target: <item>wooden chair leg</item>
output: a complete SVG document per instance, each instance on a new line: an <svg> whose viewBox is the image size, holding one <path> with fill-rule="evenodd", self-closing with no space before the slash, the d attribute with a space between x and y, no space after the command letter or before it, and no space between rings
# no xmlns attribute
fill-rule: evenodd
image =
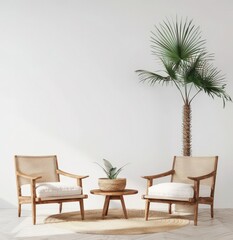
<svg viewBox="0 0 233 240"><path fill-rule="evenodd" d="M147 222L149 215L150 201L149 202L148 198L145 203L145 219Z"/></svg>
<svg viewBox="0 0 233 240"><path fill-rule="evenodd" d="M214 207L212 202L211 207L211 218L215 217L214 216Z"/></svg>
<svg viewBox="0 0 233 240"><path fill-rule="evenodd" d="M197 226L198 216L198 203L196 203L194 207L194 225Z"/></svg>
<svg viewBox="0 0 233 240"><path fill-rule="evenodd" d="M21 204L18 204L18 217L21 217Z"/></svg>
<svg viewBox="0 0 233 240"><path fill-rule="evenodd" d="M80 199L79 201L80 207L81 219L84 220L84 208L83 199Z"/></svg>
<svg viewBox="0 0 233 240"><path fill-rule="evenodd" d="M172 212L172 204L169 204L169 214L173 213Z"/></svg>
<svg viewBox="0 0 233 240"><path fill-rule="evenodd" d="M62 203L59 203L59 213L63 212L62 211Z"/></svg>
<svg viewBox="0 0 233 240"><path fill-rule="evenodd" d="M36 223L36 206L35 202L32 202L32 220L34 226Z"/></svg>

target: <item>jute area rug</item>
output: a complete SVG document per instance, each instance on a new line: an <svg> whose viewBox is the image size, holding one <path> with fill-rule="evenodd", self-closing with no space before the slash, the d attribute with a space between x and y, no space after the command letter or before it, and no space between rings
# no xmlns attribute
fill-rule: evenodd
<svg viewBox="0 0 233 240"><path fill-rule="evenodd" d="M142 234L162 232L173 230L178 228L183 227L189 224L189 220L187 219L180 218L177 216L172 216L164 212L150 211L149 221L144 221L144 210L127 210L129 219L123 219L123 214L121 209L110 209L108 215L102 220L102 210L85 210L85 220L81 220L79 212L71 212L53 215L50 216L45 219L45 223L54 223L56 227L68 229L75 232L80 233L96 234L109 235L125 235Z"/></svg>

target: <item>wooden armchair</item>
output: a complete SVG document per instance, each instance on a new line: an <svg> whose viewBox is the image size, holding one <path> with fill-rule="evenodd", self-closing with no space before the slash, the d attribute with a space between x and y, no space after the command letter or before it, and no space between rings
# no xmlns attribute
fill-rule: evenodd
<svg viewBox="0 0 233 240"><path fill-rule="evenodd" d="M89 196L83 194L82 181L81 180L89 176L81 176L72 174L62 171L58 168L57 157L55 156L15 156L16 180L17 185L18 205L18 217L22 216L21 215L21 204L32 204L32 216L33 224L37 223L36 222L36 204L56 203L60 203L59 210L60 214L62 210L62 202L71 202L78 201L80 205L81 218L84 219L84 210L83 199L85 199ZM76 179L76 183L73 184L60 182L60 175Z"/></svg>
<svg viewBox="0 0 233 240"><path fill-rule="evenodd" d="M171 209L172 204L188 204L194 206L194 225L197 226L198 216L198 204L206 204L210 205L211 209L211 216L213 219L214 213L214 198L215 184L217 168L218 158L217 156L211 157L179 157L175 156L174 158L172 170L160 174L149 176L143 176L143 178L147 180L147 190L146 194L141 197L146 200L145 209L145 219L148 220L150 204L152 202L169 203L169 213L171 214ZM171 175L171 181L168 183L161 183L154 185L152 180L167 176Z"/></svg>

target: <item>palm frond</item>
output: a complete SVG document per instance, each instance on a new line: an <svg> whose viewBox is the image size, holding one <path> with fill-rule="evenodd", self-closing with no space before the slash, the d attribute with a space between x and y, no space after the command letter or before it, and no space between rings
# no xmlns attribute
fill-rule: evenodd
<svg viewBox="0 0 233 240"><path fill-rule="evenodd" d="M178 89L183 100L185 102L184 94L183 94L181 89L180 86L181 84L183 87L183 82L179 80L171 78L171 76L164 77L155 73L144 70L136 70L137 74L138 73L140 80L144 82L146 81L150 83L150 85L154 85L155 83L166 84L166 85L174 83L177 88ZM168 64L165 63L166 66L165 67L167 70L168 73L169 71L172 76L176 72L173 73L171 68L172 66ZM175 75L173 76L177 77Z"/></svg>
<svg viewBox="0 0 233 240"><path fill-rule="evenodd" d="M151 43L152 41L152 53L156 55L161 58L165 58L173 62L178 65L183 60L187 60L192 57L199 54L205 50L204 45L206 41L201 39L201 34L200 29L193 24L192 20L188 21L187 19L183 22L182 18L179 23L179 19L176 19L176 22L172 22L167 19L167 20L155 27L155 32L152 32Z"/></svg>
<svg viewBox="0 0 233 240"><path fill-rule="evenodd" d="M223 101L223 106L225 106L225 101L232 101L230 96L227 94L225 90L226 84L224 80L224 78L220 71L215 67L206 63L203 67L204 68L200 69L201 80L197 86L210 96L213 98L214 98L214 96L220 97Z"/></svg>
<svg viewBox="0 0 233 240"><path fill-rule="evenodd" d="M166 72L170 77L171 79L176 80L177 80L177 75L176 68L177 68L175 64L174 66L174 63L170 61L168 61L165 59L161 59L162 62L166 70Z"/></svg>
<svg viewBox="0 0 233 240"><path fill-rule="evenodd" d="M168 84L173 83L179 91L184 102L190 102L202 91L203 91L212 97L216 96L222 98L224 106L226 101L231 101L230 96L226 93L225 88L226 85L223 77L220 72L212 66L213 54L208 54L205 47L206 41L201 38L201 33L200 28L195 26L192 20L175 18L177 19L175 21L167 19L155 26L155 31L152 32L151 43L152 53L157 56L162 63L164 68L165 76L145 70L137 70L140 80L144 82L149 82L152 86L156 83L163 84ZM193 94L194 86L196 87L197 92Z"/></svg>
<svg viewBox="0 0 233 240"><path fill-rule="evenodd" d="M149 71L143 70L137 70L134 72L138 73L138 74L140 81L144 82L146 81L152 85L154 85L156 83L160 83L164 84L165 83L167 84L171 82L172 81L170 77L169 76L165 77L155 73Z"/></svg>
<svg viewBox="0 0 233 240"><path fill-rule="evenodd" d="M184 71L184 75L183 77L186 83L193 83L196 88L200 91L198 92L203 91L213 98L216 96L222 98L224 107L225 105L225 101L231 101L231 100L230 96L226 93L225 88L226 84L224 80L224 77L219 70L211 64L209 64L205 57L203 59L203 55L199 55L196 59L189 63L190 65L185 64ZM196 95L193 95L195 96L191 98L191 102L193 99Z"/></svg>
<svg viewBox="0 0 233 240"><path fill-rule="evenodd" d="M201 76L200 71L203 66L204 61L202 53L195 58L190 59L189 63L184 61L180 67L180 73L182 77L184 80L185 84L193 83L194 85L198 85L198 84L201 80Z"/></svg>

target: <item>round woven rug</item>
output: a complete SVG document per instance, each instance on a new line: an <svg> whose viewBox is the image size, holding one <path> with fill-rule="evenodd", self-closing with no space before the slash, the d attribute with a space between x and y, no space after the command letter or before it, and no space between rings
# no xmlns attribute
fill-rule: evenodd
<svg viewBox="0 0 233 240"><path fill-rule="evenodd" d="M118 235L125 235L142 234L162 232L173 230L178 228L183 227L189 224L189 220L187 219L180 218L177 216L172 216L164 212L150 211L149 221L144 221L144 210L127 210L129 219L123 219L123 214L121 209L110 209L108 215L102 220L102 210L85 210L85 220L82 221L79 212L71 212L53 215L50 216L45 219L45 223L56 223L55 226L60 228L64 228L79 233L97 234Z"/></svg>

